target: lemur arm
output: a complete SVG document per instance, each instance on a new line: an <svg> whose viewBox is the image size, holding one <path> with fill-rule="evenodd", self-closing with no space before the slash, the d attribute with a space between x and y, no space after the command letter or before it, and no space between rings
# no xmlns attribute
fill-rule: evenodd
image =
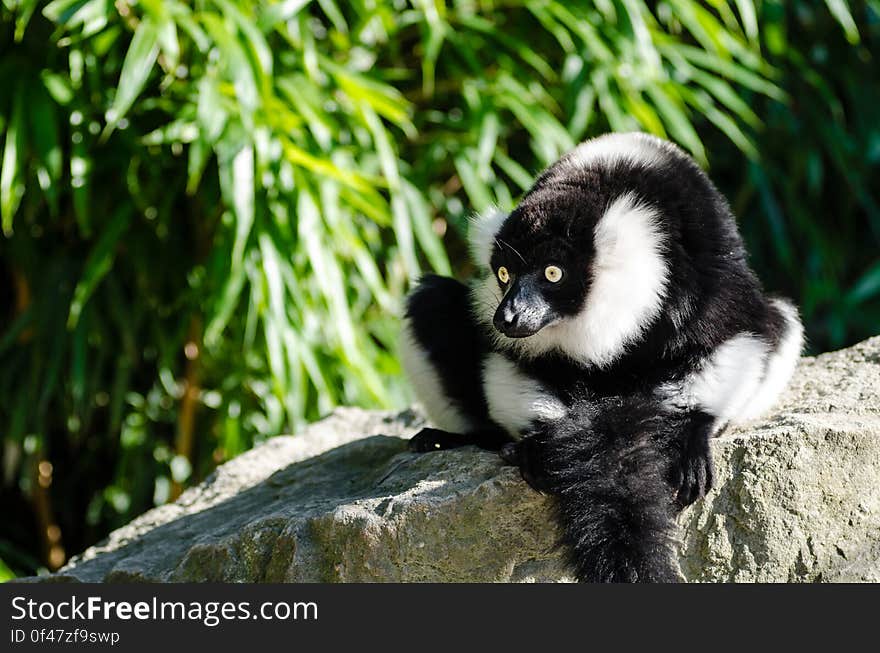
<svg viewBox="0 0 880 653"><path fill-rule="evenodd" d="M680 578L674 549L675 517L677 510L675 477L680 469L693 469L693 463L682 464L681 457L690 455L689 439L702 432L692 415L666 413L654 400L638 397L615 397L574 406L564 419L538 424L526 438L502 448L502 457L519 466L524 478L534 487L555 496L564 541L568 546L578 579L585 582L677 582Z"/></svg>

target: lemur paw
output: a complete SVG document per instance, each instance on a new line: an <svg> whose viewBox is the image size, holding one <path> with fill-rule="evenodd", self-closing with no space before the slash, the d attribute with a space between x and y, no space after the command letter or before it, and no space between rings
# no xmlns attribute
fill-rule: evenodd
<svg viewBox="0 0 880 653"><path fill-rule="evenodd" d="M521 476L526 483L539 492L549 492L551 488L550 477L547 473L543 453L543 443L534 437L528 437L521 440L503 445L500 450L500 456L508 464L519 467Z"/></svg>
<svg viewBox="0 0 880 653"><path fill-rule="evenodd" d="M686 444L679 460L673 464L671 480L672 486L676 493L675 500L677 508L681 510L706 495L713 485L713 467L708 438L691 438Z"/></svg>
<svg viewBox="0 0 880 653"><path fill-rule="evenodd" d="M426 427L411 438L408 443L409 449L414 452L423 453L459 447L467 444L465 436L434 428Z"/></svg>

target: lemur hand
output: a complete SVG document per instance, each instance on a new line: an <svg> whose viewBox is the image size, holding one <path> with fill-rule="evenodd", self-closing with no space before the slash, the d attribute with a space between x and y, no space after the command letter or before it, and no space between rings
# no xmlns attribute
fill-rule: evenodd
<svg viewBox="0 0 880 653"><path fill-rule="evenodd" d="M676 507L681 510L706 495L713 485L713 468L707 427L699 422L691 427L690 432L681 445L680 453L672 463L670 474L670 482L675 493L675 499Z"/></svg>
<svg viewBox="0 0 880 653"><path fill-rule="evenodd" d="M414 452L423 453L460 447L472 443L466 435L454 433L429 427L425 427L418 433L409 440L409 449Z"/></svg>
<svg viewBox="0 0 880 653"><path fill-rule="evenodd" d="M518 441L505 444L500 451L501 458L510 465L519 467L522 479L534 489L540 492L551 492L550 478L546 471L547 466L544 457L545 440L537 436L529 436Z"/></svg>

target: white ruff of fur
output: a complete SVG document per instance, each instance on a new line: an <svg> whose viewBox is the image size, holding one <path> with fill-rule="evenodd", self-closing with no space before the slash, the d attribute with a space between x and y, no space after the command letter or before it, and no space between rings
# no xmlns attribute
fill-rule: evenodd
<svg viewBox="0 0 880 653"><path fill-rule="evenodd" d="M804 345L804 332L797 310L790 302L780 299L775 299L771 302L785 318L786 328L776 348L768 355L765 374L760 387L740 416L739 420L748 420L760 417L772 408L786 387L793 374Z"/></svg>
<svg viewBox="0 0 880 653"><path fill-rule="evenodd" d="M699 372L692 376L686 383L683 394L688 404L701 409L716 417L720 426L740 418L749 403L760 389L765 370L767 355L767 343L753 334L743 333L728 340L718 347Z"/></svg>
<svg viewBox="0 0 880 653"><path fill-rule="evenodd" d="M738 424L761 417L776 403L792 376L803 346L803 329L795 308L785 300L773 300L773 305L785 316L786 326L781 341L772 349L769 342L751 333L741 333L720 345L699 369L684 382L663 385L657 390L670 407L681 409L700 409L716 417L715 431L728 424Z"/></svg>
<svg viewBox="0 0 880 653"><path fill-rule="evenodd" d="M556 350L583 364L606 367L624 352L627 346L638 339L659 312L663 301L669 271L663 256L663 235L657 223L655 210L639 201L634 194L626 193L612 202L594 229L595 255L592 267L592 283L583 308L578 314L547 326L533 336L510 340L492 329L497 345L531 358ZM472 294L476 311L485 324L491 325L494 311L501 299L501 294L493 278L489 277L476 285Z"/></svg>
<svg viewBox="0 0 880 653"><path fill-rule="evenodd" d="M399 346L400 360L407 378L410 382L430 422L438 428L455 433L466 433L472 430L472 424L453 401L449 399L443 387L438 374L427 353L418 343L412 330L410 321L407 317L403 322L403 326Z"/></svg>
<svg viewBox="0 0 880 653"><path fill-rule="evenodd" d="M495 239L509 213L494 207L481 214L473 217L470 221L468 237L472 257L478 265L489 268L491 256L495 243Z"/></svg>
<svg viewBox="0 0 880 653"><path fill-rule="evenodd" d="M633 132L631 133L616 133L608 134L583 142L564 158L564 162L574 167L587 168L600 164L605 166L624 160L650 166L659 164L669 156L681 152L675 145L645 133Z"/></svg>
<svg viewBox="0 0 880 653"><path fill-rule="evenodd" d="M520 372L516 365L502 355L494 353L488 356L484 364L482 380L490 417L514 437L518 437L536 421L550 421L562 418L566 412L565 406L538 382Z"/></svg>

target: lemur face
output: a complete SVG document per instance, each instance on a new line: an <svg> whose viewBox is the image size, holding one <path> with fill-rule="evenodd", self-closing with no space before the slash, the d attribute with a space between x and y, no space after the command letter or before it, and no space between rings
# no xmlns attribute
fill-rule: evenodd
<svg viewBox="0 0 880 653"><path fill-rule="evenodd" d="M670 145L645 135L612 135L586 142L546 170L510 214L497 210L481 216L472 224L470 239L475 261L489 273L472 291L474 311L482 323L490 327L497 347L530 358L554 351L587 365L610 366L652 323L662 311L673 266L672 250L669 229L683 211L693 214L698 222L700 211L715 210L710 204L693 200L694 188L702 188L697 166Z"/></svg>
<svg viewBox="0 0 880 653"><path fill-rule="evenodd" d="M493 317L493 326L507 338L523 338L533 336L546 327L557 324L576 315L583 306L589 284L589 275L584 273L589 269L590 244L578 248L550 229L545 229L540 237L532 234L529 225L534 222L526 216L527 210L514 211L496 238L489 265L502 296Z"/></svg>

